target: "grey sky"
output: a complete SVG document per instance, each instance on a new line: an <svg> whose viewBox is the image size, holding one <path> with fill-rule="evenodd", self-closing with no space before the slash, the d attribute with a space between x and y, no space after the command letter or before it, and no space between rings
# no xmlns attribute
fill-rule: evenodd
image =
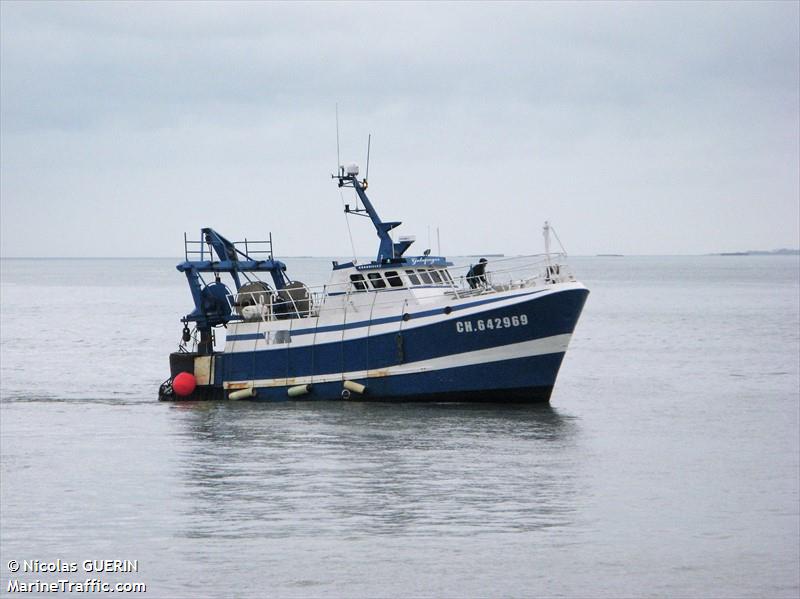
<svg viewBox="0 0 800 599"><path fill-rule="evenodd" d="M550 218L570 253L694 253L800 246L800 35L798 2L759 3L347 4L0 3L0 8L0 127L0 247L3 255L176 256L182 252L182 233L211 225L230 238L259 237L272 230L281 255L348 255L350 248L338 190L328 177L335 168L334 104L339 103L343 162L364 162L367 134L373 133L369 191L384 219L405 221L397 234L418 236L417 251L427 247L427 230L440 226L444 253L541 252L540 224ZM366 222L351 218L358 254L372 254L378 245Z"/></svg>

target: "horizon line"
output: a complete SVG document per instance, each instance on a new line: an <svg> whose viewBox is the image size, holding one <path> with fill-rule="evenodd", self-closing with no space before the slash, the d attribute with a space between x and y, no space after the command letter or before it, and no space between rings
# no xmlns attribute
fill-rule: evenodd
<svg viewBox="0 0 800 599"><path fill-rule="evenodd" d="M578 257L582 258L593 257L688 257L711 256L724 257L756 255L800 255L800 248L782 248L777 250L755 250L719 252L689 253L639 253L625 254L608 252L588 254L572 254L566 253L567 257ZM179 256L4 256L0 255L0 260L118 260L144 260L148 259L155 260L163 260L172 259L182 261ZM278 260L289 259L343 259L343 256L329 255L285 255ZM480 254L451 254L450 257L457 258L477 258ZM502 254L503 258L523 257L530 254ZM357 259L362 259L372 260L372 256L356 256Z"/></svg>

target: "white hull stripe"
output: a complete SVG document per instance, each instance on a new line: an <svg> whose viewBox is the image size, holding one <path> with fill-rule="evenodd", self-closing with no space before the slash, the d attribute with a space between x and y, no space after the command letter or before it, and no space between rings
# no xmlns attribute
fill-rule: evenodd
<svg viewBox="0 0 800 599"><path fill-rule="evenodd" d="M351 307L351 312L358 320L351 322L338 321L333 323L326 320L319 319L316 327L303 326L315 318L280 321L276 324L270 323L266 325L265 330L290 330L293 339L311 334L319 336L330 332L335 336L341 336L343 332L350 334L357 330L356 337L360 334L366 335L368 329L384 328L393 332L402 319L403 303L389 307L383 306L384 310L391 310L391 315L376 315L370 319L363 319L363 311L368 310L370 305L361 306L361 310ZM537 290L463 303L452 303L452 318L462 317L475 312L487 310L487 304L492 304L491 309L503 307L533 295L550 295L549 290ZM259 340L263 339L260 322L236 324L226 338L227 343L237 342L237 351L251 351L252 348L242 349L238 342ZM446 303L415 312L410 308L405 309L412 316L412 322L402 327L406 329L447 319L442 311ZM226 348L226 352L234 350ZM464 314L454 314L461 311Z"/></svg>
<svg viewBox="0 0 800 599"><path fill-rule="evenodd" d="M579 287L572 283L570 287L538 292L533 299L529 293L516 294L495 298L493 303L466 307L462 304L449 315L443 313L444 304L432 310L414 313L411 309L406 310L412 314L412 319L405 323L398 315L388 320L381 318L384 324L378 324L379 319L348 324L349 328L343 328L343 322L331 328L331 322L320 320L316 335L298 334L294 327L299 325L303 333L315 330L306 326L306 319L269 322L265 323L257 322L239 323L232 325L226 341L224 353L244 353L263 350L285 351L288 345L265 342L265 334L280 329L288 331L292 337L290 347L303 347L370 337L386 333L396 333L400 328L404 331L449 321L454 323L459 319L480 314L490 310L508 307L531 300L537 300L555 293ZM429 316L420 316L426 312Z"/></svg>
<svg viewBox="0 0 800 599"><path fill-rule="evenodd" d="M230 381L223 382L223 388L234 389L252 387L272 387L334 382L339 381L412 374L502 361L520 358L566 352L572 334L562 334L549 337L484 349L454 354L416 362L412 362L375 370L365 370L303 377Z"/></svg>

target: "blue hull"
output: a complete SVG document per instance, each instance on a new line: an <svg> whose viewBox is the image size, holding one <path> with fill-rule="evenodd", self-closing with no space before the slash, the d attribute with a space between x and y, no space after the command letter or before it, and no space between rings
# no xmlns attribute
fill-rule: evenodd
<svg viewBox="0 0 800 599"><path fill-rule="evenodd" d="M368 387L364 395L350 394L349 400L452 401L549 401L555 381L564 353L496 362L491 364L439 370L433 372L354 380ZM342 381L314 384L311 392L297 399L310 400L325 400L342 399ZM287 387L266 388L257 388L256 400L275 401L287 401Z"/></svg>
<svg viewBox="0 0 800 599"><path fill-rule="evenodd" d="M289 400L288 389L299 384L310 384L309 392L294 399L309 400L342 399L344 379L365 385L364 395L350 394L352 400L451 401L548 401L564 356L565 344L550 352L549 340L567 338L574 330L588 294L587 289L570 289L541 296L531 292L529 299L506 307L494 308L489 304L480 313L466 314L460 319L457 306L448 319L423 326L404 328L399 321L397 331L350 340L297 347L289 344L282 348L217 354L213 385L198 388L189 399L225 398L233 388L247 386L256 388L255 400L284 401ZM483 322L501 323L517 322L524 314L525 326L478 326ZM176 363L172 368L174 376L182 367ZM492 357L487 363L480 362L483 355ZM530 348L539 348L530 355L525 353Z"/></svg>

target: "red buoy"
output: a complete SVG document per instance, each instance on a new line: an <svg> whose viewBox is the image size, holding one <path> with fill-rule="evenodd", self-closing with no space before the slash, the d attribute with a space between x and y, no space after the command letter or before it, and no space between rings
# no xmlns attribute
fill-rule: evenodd
<svg viewBox="0 0 800 599"><path fill-rule="evenodd" d="M172 382L173 389L176 394L183 397L190 395L196 389L196 380L193 374L186 372L181 372L175 376Z"/></svg>

